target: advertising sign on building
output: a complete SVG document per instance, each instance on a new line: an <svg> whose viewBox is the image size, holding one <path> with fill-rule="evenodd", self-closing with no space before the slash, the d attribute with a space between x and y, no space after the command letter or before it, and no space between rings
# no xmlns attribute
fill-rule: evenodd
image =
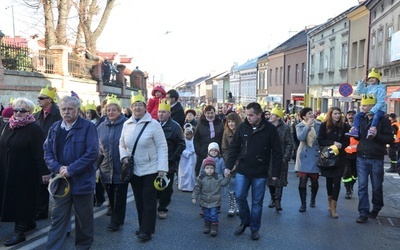
<svg viewBox="0 0 400 250"><path fill-rule="evenodd" d="M391 46L391 59L390 59L392 62L398 60L400 60L400 45L399 47L400 41L400 31L398 31L392 35Z"/></svg>

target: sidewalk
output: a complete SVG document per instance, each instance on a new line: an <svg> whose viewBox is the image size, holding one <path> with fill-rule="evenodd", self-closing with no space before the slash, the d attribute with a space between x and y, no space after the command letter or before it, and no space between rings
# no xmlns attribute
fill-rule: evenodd
<svg viewBox="0 0 400 250"><path fill-rule="evenodd" d="M380 216L395 218L400 219L400 178L399 174L395 173L385 173L383 187L384 202L384 206L381 211ZM384 166L385 170L390 167L390 161L388 157L385 157L385 161Z"/></svg>

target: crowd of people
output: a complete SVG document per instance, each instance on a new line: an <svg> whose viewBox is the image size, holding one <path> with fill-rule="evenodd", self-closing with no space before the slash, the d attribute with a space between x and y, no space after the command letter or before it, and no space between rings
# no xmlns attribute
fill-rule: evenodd
<svg viewBox="0 0 400 250"><path fill-rule="evenodd" d="M152 98L147 101L140 91L132 93L130 110L126 111L115 95L108 95L99 108L92 104L83 105L75 92L71 91L71 96L63 96L56 104L56 89L47 86L40 91L37 101L41 111L34 113L34 104L26 98L16 98L11 106L3 109L0 132L0 217L2 222L15 222L13 236L4 242L4 246L12 246L26 240L25 234L36 228L36 220L51 218L51 226L48 234L47 249L61 249L71 229L71 215L75 213L76 231L75 244L77 248L89 249L94 242L93 206L104 204L106 192L108 199L108 213L111 219L106 229L112 232L119 231L124 224L128 189L131 185L135 199L138 227L135 233L139 240L145 242L151 240L156 230L156 219L168 219L168 206L173 201L174 183L181 192L192 192L191 198L193 203L199 203L204 221L203 233L216 237L219 229L219 213L225 213L230 217L239 216L240 224L233 233L241 236L249 226L251 240L258 240L265 194L269 189L270 201L267 207L282 211L283 188L288 184L289 161L293 160L298 179L300 213L307 212L307 190L310 186L309 207L315 207L319 188L319 177L325 177L329 211L332 218L338 218L337 205L342 184L346 190L345 199L351 199L354 191L354 184L358 182L358 223L365 223L370 218L376 218L383 206L384 155L388 153L392 163L387 172L400 172L399 159L400 127L395 114L381 115L380 87L369 88L370 85L379 85L380 75L373 69L365 80L359 83L359 91L363 93L360 113L350 109L345 113L338 107L330 107L326 115L315 114L311 108L305 107L296 116L286 115L280 104L269 110L263 111L259 103L254 102L241 109L218 108L207 104L200 112L193 109L184 110L179 100L179 93L173 89L166 91L160 85L154 89ZM335 159L333 164L326 166L319 161L323 147L328 147ZM368 192L369 178L372 186L372 206ZM128 168L131 173L128 179L122 178L122 174ZM225 193L228 197L229 204L222 204L222 197ZM250 188L252 193L250 206L247 198Z"/></svg>

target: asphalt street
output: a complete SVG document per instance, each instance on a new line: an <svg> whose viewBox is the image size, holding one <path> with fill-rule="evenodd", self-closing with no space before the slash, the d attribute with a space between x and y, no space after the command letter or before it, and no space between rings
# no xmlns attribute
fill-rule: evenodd
<svg viewBox="0 0 400 250"><path fill-rule="evenodd" d="M346 189L342 188L338 203L338 219L331 218L327 208L327 197L324 177L320 177L320 187L317 197L317 206L313 208L308 207L305 213L298 213L300 202L297 188L298 180L292 164L290 164L289 185L284 190L282 203L283 211L279 213L273 208L267 207L270 197L268 191L265 197L263 210L262 225L260 232L261 239L257 241L251 240L249 228L240 236L233 236L234 229L240 224L239 216L227 217L228 201L227 195L223 195L223 204L221 209L219 233L217 237L213 238L202 233L203 221L199 216L200 206L191 203L191 193L178 191L176 184L167 219L163 220L157 220L156 231L151 241L143 243L138 240L134 233L137 228L137 217L131 190L128 195L127 213L124 226L117 232L108 232L106 228L110 218L105 215L107 209L106 205L94 208L95 220L95 239L92 249L218 249L322 249L326 250L335 249L399 249L400 241L400 177L396 174L385 174L384 189L384 200L385 204L377 219L370 219L365 225L354 222L358 216L357 208L358 200L356 192L351 200L344 199ZM13 247L0 247L0 249L45 249L50 220L42 220L37 223L39 227L27 234L27 241ZM0 241L3 242L12 235L13 223L0 223ZM75 236L74 230L66 242L65 249L74 249L74 240ZM308 190L307 202L309 202L310 190ZM385 164L386 169L390 166Z"/></svg>

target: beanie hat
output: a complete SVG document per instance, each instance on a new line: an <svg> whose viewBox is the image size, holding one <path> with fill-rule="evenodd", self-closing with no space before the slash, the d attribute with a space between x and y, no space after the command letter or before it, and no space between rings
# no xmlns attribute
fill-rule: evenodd
<svg viewBox="0 0 400 250"><path fill-rule="evenodd" d="M71 97L76 97L74 98L80 99L77 93L73 91L71 91Z"/></svg>
<svg viewBox="0 0 400 250"><path fill-rule="evenodd" d="M13 114L13 109L12 107L9 107L5 108L2 112L2 114L1 114L3 118L10 118Z"/></svg>
<svg viewBox="0 0 400 250"><path fill-rule="evenodd" d="M348 110L346 114L353 113L351 114L356 114L356 111L352 109Z"/></svg>
<svg viewBox="0 0 400 250"><path fill-rule="evenodd" d="M212 157L206 157L203 161L203 167L208 166L206 165L210 165L214 167L214 169L216 164L215 161Z"/></svg>
<svg viewBox="0 0 400 250"><path fill-rule="evenodd" d="M216 149L219 153L220 151L218 143L214 142L211 142L208 147L208 151L209 153L212 149Z"/></svg>

